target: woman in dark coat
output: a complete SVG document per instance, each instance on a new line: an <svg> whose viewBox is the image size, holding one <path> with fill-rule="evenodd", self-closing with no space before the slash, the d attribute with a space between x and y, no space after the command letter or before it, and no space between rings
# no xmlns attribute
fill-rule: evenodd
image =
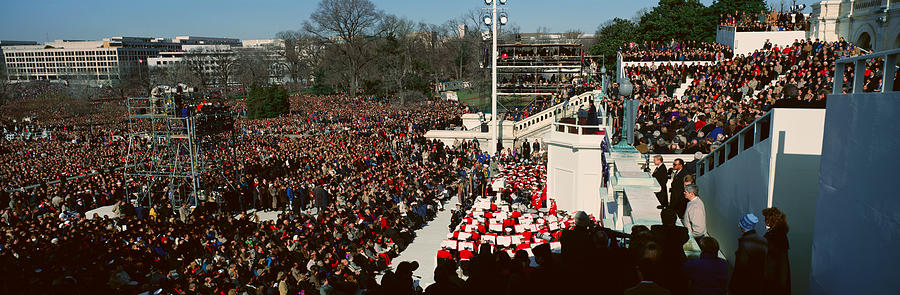
<svg viewBox="0 0 900 295"><path fill-rule="evenodd" d="M768 242L768 248L766 266L766 279L765 284L766 294L790 294L791 290L790 281L790 266L788 253L789 245L787 236L788 230L788 226L786 220L786 215L776 207L771 207L762 211L768 229L764 237Z"/></svg>

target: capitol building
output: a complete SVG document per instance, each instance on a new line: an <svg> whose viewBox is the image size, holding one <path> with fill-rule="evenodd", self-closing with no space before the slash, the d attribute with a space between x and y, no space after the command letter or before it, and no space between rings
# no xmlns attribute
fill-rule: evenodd
<svg viewBox="0 0 900 295"><path fill-rule="evenodd" d="M842 36L848 41L858 44L864 49L877 51L900 48L900 9L897 4L889 0L824 0L812 5L812 13L810 19L810 28L808 36L811 39L818 39L828 41L836 41Z"/></svg>

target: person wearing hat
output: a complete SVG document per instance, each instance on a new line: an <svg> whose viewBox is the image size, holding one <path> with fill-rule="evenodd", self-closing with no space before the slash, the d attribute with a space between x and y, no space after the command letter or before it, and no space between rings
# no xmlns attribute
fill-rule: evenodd
<svg viewBox="0 0 900 295"><path fill-rule="evenodd" d="M684 191L685 199L688 201L686 207L683 219L683 223L691 236L698 241L707 235L707 231L705 213L705 207L702 201L699 197L699 190L696 184L692 184L685 187Z"/></svg>
<svg viewBox="0 0 900 295"><path fill-rule="evenodd" d="M738 240L738 247L735 253L734 269L729 287L729 294L762 294L765 278L765 267L768 248L766 239L758 234L755 229L758 219L754 214L750 213L743 216L740 220L738 224L743 234Z"/></svg>

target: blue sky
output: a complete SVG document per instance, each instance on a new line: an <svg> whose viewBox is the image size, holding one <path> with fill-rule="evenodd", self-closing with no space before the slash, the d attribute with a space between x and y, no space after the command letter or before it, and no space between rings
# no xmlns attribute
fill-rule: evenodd
<svg viewBox="0 0 900 295"><path fill-rule="evenodd" d="M66 39L82 39L93 40L113 36L138 36L171 37L185 35L255 39L272 38L278 31L299 29L301 24L317 6L319 0L162 0L148 1L114 0L53 0L49 1L4 1L0 15L0 40L26 40L43 42L47 40ZM523 32L533 32L539 27L547 27L554 31L564 31L570 29L579 29L586 33L593 33L599 24L614 17L631 18L640 8L656 6L657 0L508 0L507 5L510 21L518 25ZM378 8L386 12L418 21L439 24L462 15L471 9L485 7L483 0L372 0ZM708 4L712 0L702 0Z"/></svg>

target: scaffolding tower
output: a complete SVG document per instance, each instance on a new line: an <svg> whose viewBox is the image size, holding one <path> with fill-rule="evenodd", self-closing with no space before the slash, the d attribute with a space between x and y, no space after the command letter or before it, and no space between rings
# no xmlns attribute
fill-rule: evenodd
<svg viewBox="0 0 900 295"><path fill-rule="evenodd" d="M145 183L139 192L128 192L137 194L137 204L144 206L151 206L164 195L175 209L187 204L197 206L200 187L200 179L204 174L204 166L198 148L199 144L196 134L195 117L182 113L181 102L174 94L165 94L159 97L133 97L126 100L129 127L128 140L129 144L124 172L126 178Z"/></svg>

